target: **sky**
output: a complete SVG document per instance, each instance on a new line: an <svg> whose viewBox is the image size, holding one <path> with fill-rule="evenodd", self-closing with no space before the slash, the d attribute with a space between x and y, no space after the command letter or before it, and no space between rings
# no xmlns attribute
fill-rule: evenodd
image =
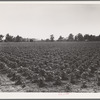
<svg viewBox="0 0 100 100"><path fill-rule="evenodd" d="M51 34L53 34L56 40L60 35L67 38L70 33L71 33L74 35L78 34L79 33L86 34L90 34L99 35L100 33L100 4L68 4L60 3L62 4L50 3L52 4L46 3L24 3L15 3L17 2L11 3L1 3L0 1L0 34L3 34L4 36L8 33L14 36L19 35L25 38L29 38L44 39L49 38Z"/></svg>

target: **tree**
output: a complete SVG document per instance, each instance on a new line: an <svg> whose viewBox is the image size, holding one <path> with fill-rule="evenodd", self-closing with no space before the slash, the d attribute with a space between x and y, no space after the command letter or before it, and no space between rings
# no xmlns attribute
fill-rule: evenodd
<svg viewBox="0 0 100 100"><path fill-rule="evenodd" d="M21 42L22 41L22 37L18 35L15 37L15 41L17 42Z"/></svg>
<svg viewBox="0 0 100 100"><path fill-rule="evenodd" d="M75 41L78 41L78 36L76 34L75 39Z"/></svg>
<svg viewBox="0 0 100 100"><path fill-rule="evenodd" d="M69 41L73 41L74 40L72 32L70 35L69 33L68 40Z"/></svg>
<svg viewBox="0 0 100 100"><path fill-rule="evenodd" d="M77 36L78 40L79 41L83 41L84 39L83 35L80 33L79 32Z"/></svg>
<svg viewBox="0 0 100 100"><path fill-rule="evenodd" d="M13 36L12 36L8 34L6 34L5 42L13 42Z"/></svg>
<svg viewBox="0 0 100 100"><path fill-rule="evenodd" d="M33 39L30 39L30 42L33 42Z"/></svg>
<svg viewBox="0 0 100 100"><path fill-rule="evenodd" d="M0 35L0 41L1 43L4 36L2 35Z"/></svg>
<svg viewBox="0 0 100 100"><path fill-rule="evenodd" d="M87 41L89 41L89 36L90 38L89 34L85 34L84 36L84 40Z"/></svg>
<svg viewBox="0 0 100 100"><path fill-rule="evenodd" d="M48 42L51 40L47 39L44 41Z"/></svg>
<svg viewBox="0 0 100 100"><path fill-rule="evenodd" d="M89 41L96 41L96 36L94 35L90 35L89 37Z"/></svg>
<svg viewBox="0 0 100 100"><path fill-rule="evenodd" d="M96 41L100 41L100 34L98 37L97 35Z"/></svg>
<svg viewBox="0 0 100 100"><path fill-rule="evenodd" d="M41 39L42 42L46 41L42 39Z"/></svg>
<svg viewBox="0 0 100 100"><path fill-rule="evenodd" d="M50 35L50 41L53 42L54 40L54 35L52 35L54 34Z"/></svg>
<svg viewBox="0 0 100 100"><path fill-rule="evenodd" d="M65 39L61 36L60 35L57 41L63 41Z"/></svg>

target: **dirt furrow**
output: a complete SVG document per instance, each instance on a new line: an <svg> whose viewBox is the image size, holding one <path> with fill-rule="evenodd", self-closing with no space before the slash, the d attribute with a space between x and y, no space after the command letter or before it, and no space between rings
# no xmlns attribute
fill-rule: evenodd
<svg viewBox="0 0 100 100"><path fill-rule="evenodd" d="M21 86L18 86L13 83L15 82L10 81L10 79L5 75L0 74L0 92L23 92L23 90Z"/></svg>

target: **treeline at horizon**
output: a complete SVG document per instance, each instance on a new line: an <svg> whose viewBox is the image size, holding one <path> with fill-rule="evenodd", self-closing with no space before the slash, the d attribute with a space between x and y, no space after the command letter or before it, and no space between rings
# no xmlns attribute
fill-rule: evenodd
<svg viewBox="0 0 100 100"><path fill-rule="evenodd" d="M0 34L0 42L33 42L37 41L48 42L52 42L59 41L57 42L70 41L100 41L100 35L96 36L91 34L92 35L87 34L83 35L80 33L79 33L76 35L75 36L71 33L67 36L69 37L64 38L66 37L60 36L59 37L56 41L54 36L52 33L49 38L45 39L38 40L34 38L24 38L18 35L15 37L9 34L9 33L7 34L6 34L5 38L4 35Z"/></svg>

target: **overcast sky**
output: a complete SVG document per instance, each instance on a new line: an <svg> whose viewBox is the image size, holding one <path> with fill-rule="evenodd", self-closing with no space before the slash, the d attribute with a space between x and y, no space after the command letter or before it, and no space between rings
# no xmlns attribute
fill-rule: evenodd
<svg viewBox="0 0 100 100"><path fill-rule="evenodd" d="M8 33L14 36L19 35L26 38L34 38L43 39L50 38L48 37L52 34L54 34L56 40L60 35L61 35L67 38L68 34L72 33L75 35L80 32L80 33L85 34L92 34L99 35L100 33L100 4L50 4L32 3L0 3L0 34L2 34L4 35Z"/></svg>

